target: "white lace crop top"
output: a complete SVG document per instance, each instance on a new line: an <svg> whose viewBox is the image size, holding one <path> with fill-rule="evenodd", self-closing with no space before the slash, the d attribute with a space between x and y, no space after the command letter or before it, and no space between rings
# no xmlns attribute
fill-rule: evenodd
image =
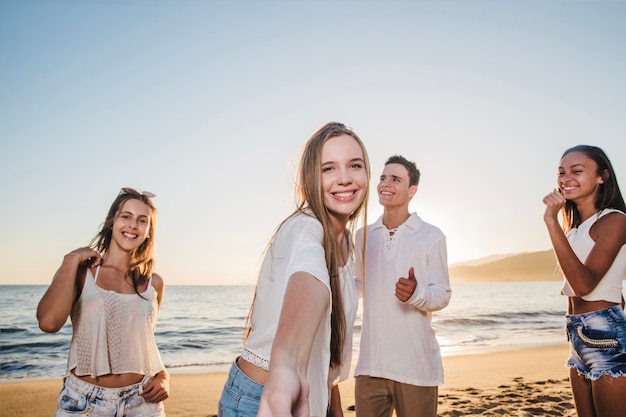
<svg viewBox="0 0 626 417"><path fill-rule="evenodd" d="M164 365L157 347L154 336L158 312L157 295L149 280L147 289L141 294L144 299L135 294L123 294L100 288L97 284L98 268L94 277L88 268L81 296L71 312L73 331L68 360L67 375L73 370L76 375L96 377L109 374L135 373L152 376L164 369Z"/></svg>
<svg viewBox="0 0 626 417"><path fill-rule="evenodd" d="M624 245L618 253L612 265L593 291L581 298L587 301L595 301L602 300L617 303L621 303L622 291L622 283L626 266L626 245ZM613 209L606 209L590 217L580 224L578 228L572 229L566 234L571 247L581 262L585 262L595 243L589 233L592 226L598 219L607 214L613 212L623 213L621 211ZM571 297L576 295L565 277L564 285L562 290L564 295Z"/></svg>

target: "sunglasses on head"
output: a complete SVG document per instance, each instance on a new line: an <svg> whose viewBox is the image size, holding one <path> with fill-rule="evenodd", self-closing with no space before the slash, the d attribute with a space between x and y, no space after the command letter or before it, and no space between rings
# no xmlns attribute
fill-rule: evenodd
<svg viewBox="0 0 626 417"><path fill-rule="evenodd" d="M147 198L153 198L157 195L153 193L148 191L143 191L128 187L122 187L120 191L120 195L125 194L135 194L146 197Z"/></svg>

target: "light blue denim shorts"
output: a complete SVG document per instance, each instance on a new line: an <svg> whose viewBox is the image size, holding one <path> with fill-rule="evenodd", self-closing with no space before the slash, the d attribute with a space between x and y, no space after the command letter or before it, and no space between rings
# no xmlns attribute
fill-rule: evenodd
<svg viewBox="0 0 626 417"><path fill-rule="evenodd" d="M223 389L218 405L218 417L256 417L258 410L264 386L252 380L239 369L235 360L230 369L228 378Z"/></svg>
<svg viewBox="0 0 626 417"><path fill-rule="evenodd" d="M144 387L150 380L149 376L139 383L119 388L107 388L94 385L81 380L72 374L64 379L64 384L57 400L57 409L54 417L66 417L84 415L99 417L165 417L163 402L153 403L146 401L141 395Z"/></svg>
<svg viewBox="0 0 626 417"><path fill-rule="evenodd" d="M579 374L590 380L597 380L603 375L614 377L626 376L626 316L620 305L579 315L566 315L567 332L570 343L571 353L567 363L568 368L575 368Z"/></svg>

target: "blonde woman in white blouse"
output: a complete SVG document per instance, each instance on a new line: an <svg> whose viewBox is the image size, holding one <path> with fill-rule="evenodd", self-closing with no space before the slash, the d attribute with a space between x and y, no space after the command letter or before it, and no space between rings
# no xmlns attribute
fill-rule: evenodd
<svg viewBox="0 0 626 417"><path fill-rule="evenodd" d="M294 212L279 225L267 249L259 276L242 353L233 364L219 403L219 417L253 416L342 416L341 404L336 383L349 375L352 330L357 304L356 291L353 279L353 245L350 227L365 212L369 182L369 164L365 148L355 133L341 123L331 122L318 129L305 144L299 167L297 186L297 206Z"/></svg>

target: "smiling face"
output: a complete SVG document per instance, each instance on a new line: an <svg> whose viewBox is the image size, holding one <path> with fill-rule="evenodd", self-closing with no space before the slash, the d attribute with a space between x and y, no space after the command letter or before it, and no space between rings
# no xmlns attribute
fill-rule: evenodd
<svg viewBox="0 0 626 417"><path fill-rule="evenodd" d="M582 152L573 152L566 154L562 159L558 171L558 185L563 195L567 199L577 203L587 201L594 203L596 199L598 190L598 186L604 182L603 178L598 172L598 166L595 161Z"/></svg>
<svg viewBox="0 0 626 417"><path fill-rule="evenodd" d="M147 204L137 199L129 199L123 203L114 218L112 230L112 242L122 249L128 251L134 251L145 241L149 234L151 222L151 209Z"/></svg>
<svg viewBox="0 0 626 417"><path fill-rule="evenodd" d="M324 203L333 217L345 226L351 214L362 204L366 194L368 179L363 151L359 144L351 135L342 134L329 139L324 143L321 154L321 164L322 186Z"/></svg>
<svg viewBox="0 0 626 417"><path fill-rule="evenodd" d="M410 185L409 175L407 170L403 165L396 163L390 163L385 166L381 175L377 188L379 198L379 202L382 206L387 208L407 206L417 190L417 185Z"/></svg>

